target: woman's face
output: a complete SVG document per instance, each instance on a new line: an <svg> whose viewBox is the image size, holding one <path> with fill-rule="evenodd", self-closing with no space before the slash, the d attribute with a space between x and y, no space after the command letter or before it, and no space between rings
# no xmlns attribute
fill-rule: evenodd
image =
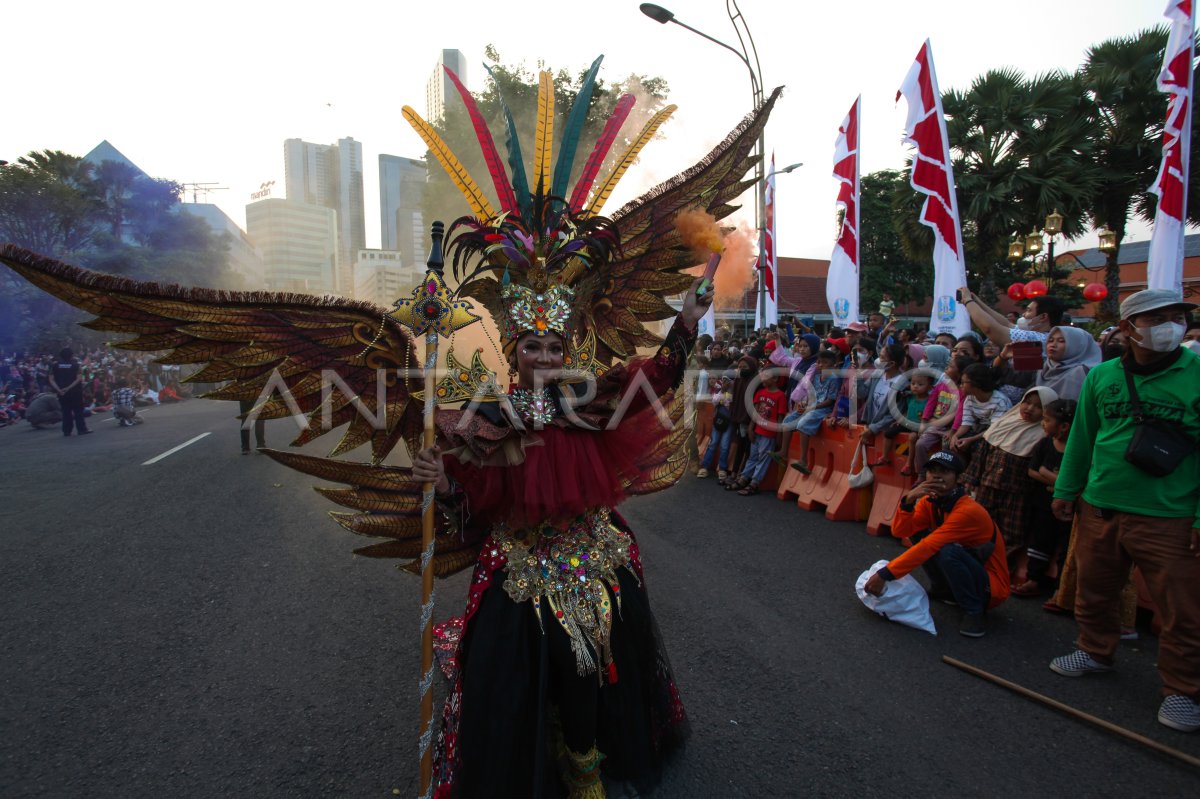
<svg viewBox="0 0 1200 799"><path fill-rule="evenodd" d="M549 333L540 337L533 333L526 333L517 340L515 354L519 385L525 388L535 388L535 375L540 372L562 369L565 351L562 338L557 333ZM543 373L541 381L543 385L553 381Z"/></svg>
<svg viewBox="0 0 1200 799"><path fill-rule="evenodd" d="M1022 401L1019 407L1019 412L1022 420L1028 423L1040 423L1043 417L1042 404L1040 396L1037 392L1030 392Z"/></svg>
<svg viewBox="0 0 1200 799"><path fill-rule="evenodd" d="M812 357L813 354L807 341L801 338L796 348L796 352L799 357L806 359Z"/></svg>
<svg viewBox="0 0 1200 799"><path fill-rule="evenodd" d="M1048 359L1057 362L1061 361L1065 358L1067 344L1065 337L1061 330L1055 329L1049 336L1046 343L1046 353Z"/></svg>
<svg viewBox="0 0 1200 799"><path fill-rule="evenodd" d="M989 342L984 345L984 354L986 359L993 360L1000 355L1000 349L996 344Z"/></svg>
<svg viewBox="0 0 1200 799"><path fill-rule="evenodd" d="M953 356L964 356L973 361L977 361L976 350L966 341L959 341L953 346L952 351Z"/></svg>

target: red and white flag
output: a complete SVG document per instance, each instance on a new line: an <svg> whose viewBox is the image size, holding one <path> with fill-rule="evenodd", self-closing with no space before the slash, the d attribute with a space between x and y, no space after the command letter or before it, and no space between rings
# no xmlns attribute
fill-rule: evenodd
<svg viewBox="0 0 1200 799"><path fill-rule="evenodd" d="M1163 66L1157 80L1159 90L1170 94L1163 136L1162 158L1158 178L1149 190L1159 196L1148 259L1147 274L1148 288L1182 291L1182 286L1192 112L1192 78L1194 58L1194 9L1192 0L1171 0L1165 14L1171 21L1171 28L1164 56Z"/></svg>
<svg viewBox="0 0 1200 799"><path fill-rule="evenodd" d="M967 284L960 223L949 146L940 93L936 78L930 44L926 39L896 96L897 101L903 96L907 103L906 141L916 146L910 182L914 189L927 196L919 221L933 229L935 239L933 254L934 272L933 303L929 330L931 334L946 332L961 336L971 328L967 310L956 301L957 289Z"/></svg>
<svg viewBox="0 0 1200 799"><path fill-rule="evenodd" d="M835 145L833 176L840 182L836 203L844 212L838 239L832 252L826 286L826 296L835 326L843 328L851 322L859 320L860 263L859 256L860 211L859 137L861 94L852 105L848 114L841 123Z"/></svg>
<svg viewBox="0 0 1200 799"><path fill-rule="evenodd" d="M775 161L773 153L765 188L763 228L763 250L760 254L759 279L763 281L765 301L756 305L756 317L755 328L759 329L778 323L777 268L775 233Z"/></svg>

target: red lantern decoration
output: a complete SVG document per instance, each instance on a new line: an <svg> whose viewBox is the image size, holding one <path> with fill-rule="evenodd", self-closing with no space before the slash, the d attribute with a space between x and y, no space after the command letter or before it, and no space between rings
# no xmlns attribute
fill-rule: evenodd
<svg viewBox="0 0 1200 799"><path fill-rule="evenodd" d="M1100 283L1090 283L1082 291L1084 298L1091 302L1099 302L1104 300L1108 295L1108 290L1106 286Z"/></svg>
<svg viewBox="0 0 1200 799"><path fill-rule="evenodd" d="M1033 280L1024 285L1024 293L1026 298L1033 299L1037 297L1046 295L1048 292L1048 288L1044 282L1040 280Z"/></svg>
<svg viewBox="0 0 1200 799"><path fill-rule="evenodd" d="M1025 298L1025 289L1023 283L1013 283L1008 287L1007 292L1008 296L1014 301L1019 301Z"/></svg>

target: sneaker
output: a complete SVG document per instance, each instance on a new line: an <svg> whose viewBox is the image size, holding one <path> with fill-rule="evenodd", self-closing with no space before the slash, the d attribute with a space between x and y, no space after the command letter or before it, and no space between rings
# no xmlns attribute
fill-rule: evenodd
<svg viewBox="0 0 1200 799"><path fill-rule="evenodd" d="M1139 632L1134 628L1126 628L1122 627L1120 634L1120 639L1124 641L1131 641L1139 639Z"/></svg>
<svg viewBox="0 0 1200 799"><path fill-rule="evenodd" d="M1102 673L1112 671L1112 667L1102 664L1091 657L1086 651L1077 650L1069 654L1055 658L1050 662L1050 669L1063 676L1072 677L1077 677L1092 673Z"/></svg>
<svg viewBox="0 0 1200 799"><path fill-rule="evenodd" d="M986 621L983 613L977 614L964 614L960 623L959 631L961 635L974 638L978 638L983 637L986 633Z"/></svg>
<svg viewBox="0 0 1200 799"><path fill-rule="evenodd" d="M710 474L708 469L704 468L700 468L697 472L695 476L698 478L707 478Z"/></svg>
<svg viewBox="0 0 1200 799"><path fill-rule="evenodd" d="M1159 709L1157 719L1163 725L1182 732L1194 732L1200 729L1200 703L1186 696L1180 695L1172 695L1164 698Z"/></svg>
<svg viewBox="0 0 1200 799"><path fill-rule="evenodd" d="M723 484L725 482L729 479L729 472L724 470L718 470L718 481Z"/></svg>

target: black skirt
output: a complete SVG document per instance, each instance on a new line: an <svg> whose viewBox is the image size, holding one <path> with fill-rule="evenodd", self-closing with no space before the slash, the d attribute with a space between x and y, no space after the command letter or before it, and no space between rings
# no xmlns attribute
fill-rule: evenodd
<svg viewBox="0 0 1200 799"><path fill-rule="evenodd" d="M561 743L582 754L595 745L604 756L600 770L606 781L629 781L640 791L649 791L657 784L664 759L686 735L686 719L644 588L628 566L617 571L621 592L619 613L614 602L611 643L617 681L603 680L596 672L579 676L569 637L544 605L541 624L530 602L515 603L503 589L504 573L496 573L465 633L460 651L461 701L457 733L458 769L452 795L469 799L475 797L553 798L567 795L557 773Z"/></svg>

